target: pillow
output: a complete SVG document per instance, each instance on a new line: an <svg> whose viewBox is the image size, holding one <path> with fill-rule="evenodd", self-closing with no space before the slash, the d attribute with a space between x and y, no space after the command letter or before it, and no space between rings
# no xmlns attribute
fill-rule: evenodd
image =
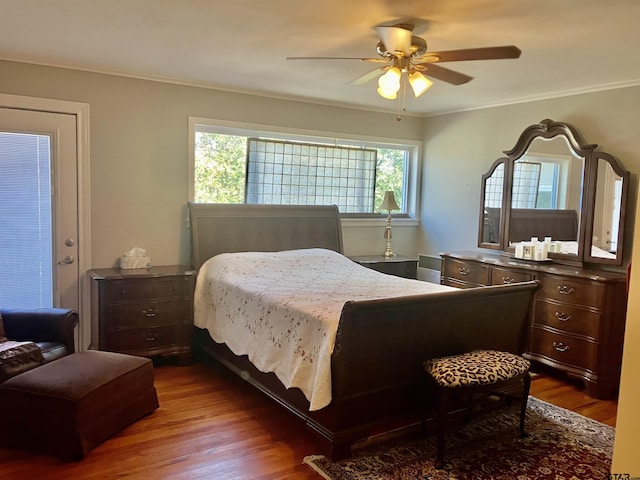
<svg viewBox="0 0 640 480"><path fill-rule="evenodd" d="M6 341L0 343L0 383L21 373L36 367L44 363L44 358L41 349L34 342L24 342Z"/></svg>
<svg viewBox="0 0 640 480"><path fill-rule="evenodd" d="M0 342L8 341L7 340L5 332L1 314L1 312L0 315Z"/></svg>

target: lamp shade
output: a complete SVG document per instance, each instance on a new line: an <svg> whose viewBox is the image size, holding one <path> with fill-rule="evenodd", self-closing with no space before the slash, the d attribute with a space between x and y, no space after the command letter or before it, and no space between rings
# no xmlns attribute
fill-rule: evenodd
<svg viewBox="0 0 640 480"><path fill-rule="evenodd" d="M433 82L427 78L421 73L417 71L408 74L409 82L411 86L414 93L415 97L418 97L431 87L433 84Z"/></svg>
<svg viewBox="0 0 640 480"><path fill-rule="evenodd" d="M380 210L392 211L393 210L401 210L397 203L395 199L393 191L386 191L382 202L379 207Z"/></svg>
<svg viewBox="0 0 640 480"><path fill-rule="evenodd" d="M386 71L383 75L381 75L378 81L379 88L378 89L378 93L383 97L389 99L393 99L397 98L397 93L400 88L401 73L400 69L394 66Z"/></svg>

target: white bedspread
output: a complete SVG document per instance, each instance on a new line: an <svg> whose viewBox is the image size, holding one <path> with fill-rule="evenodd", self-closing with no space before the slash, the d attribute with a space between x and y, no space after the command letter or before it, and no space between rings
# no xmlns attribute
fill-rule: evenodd
<svg viewBox="0 0 640 480"><path fill-rule="evenodd" d="M561 253L565 254L578 255L578 242L572 241L562 241ZM598 247L592 244L591 256L594 257L606 258L615 259L617 254L609 252Z"/></svg>
<svg viewBox="0 0 640 480"><path fill-rule="evenodd" d="M431 283L391 276L360 266L339 253L322 249L308 249L277 252L249 252L217 255L201 266L197 279L194 312L196 326L207 329L216 342L225 344L237 355L247 354L251 362L262 372L274 372L286 388L299 387L310 402L310 410L319 410L331 402L330 361L342 307L348 300L366 300L447 291L455 288Z"/></svg>

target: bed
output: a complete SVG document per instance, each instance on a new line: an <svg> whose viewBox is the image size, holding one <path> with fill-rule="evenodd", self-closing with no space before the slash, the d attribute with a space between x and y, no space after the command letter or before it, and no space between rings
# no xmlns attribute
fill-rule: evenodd
<svg viewBox="0 0 640 480"><path fill-rule="evenodd" d="M532 301L537 285L533 282L462 290L389 276L355 264L342 255L342 234L338 209L333 206L321 207L189 204L193 266L200 271L196 286L194 355L219 362L238 374L303 420L324 442L326 454L336 459L348 456L353 442L417 419L424 402L422 391L424 376L421 365L423 359L483 348L522 353L526 344ZM320 342L302 347L307 357L316 344L318 350L306 365L294 353L302 344L298 341L281 346L281 336L272 332L277 321L268 319L279 294L291 288L272 277L288 257L293 257L302 270L312 270L321 283L296 277L292 283L307 284L306 289L292 296L320 307L319 297L330 298L321 288L337 291L326 304L329 328L318 332ZM257 296L264 300L266 306L248 306L242 315L229 313L245 308L233 303L252 293L251 284L261 282L280 287L263 290ZM269 341L256 340L257 348L267 349L267 361L261 360L241 342L261 328L266 328ZM316 370L311 380L295 370L283 374L280 362L290 364L302 363L305 371L311 363ZM221 317L231 324L239 324L245 329L229 335L216 330ZM212 279L231 274L232 280L212 293ZM351 294L342 286L360 282L371 287ZM262 263L271 277L253 282ZM313 335L302 333L288 336L307 339ZM303 310L301 303L289 305L297 312ZM272 352L274 343L287 353ZM230 309L224 310L224 298L229 299ZM212 307L227 313L210 313ZM330 275L333 266L338 276Z"/></svg>

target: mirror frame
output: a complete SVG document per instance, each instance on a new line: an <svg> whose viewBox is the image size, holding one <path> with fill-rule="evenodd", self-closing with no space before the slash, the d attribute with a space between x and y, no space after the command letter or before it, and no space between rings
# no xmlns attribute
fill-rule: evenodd
<svg viewBox="0 0 640 480"><path fill-rule="evenodd" d="M621 265L623 260L623 245L626 207L628 194L630 174L614 156L597 150L597 144L587 144L576 128L569 124L545 119L539 123L531 125L522 132L513 148L503 152L506 156L496 160L482 177L480 211L478 235L478 247L505 251L510 253L514 253L514 248L509 246L509 232L511 213L513 174L515 162L525 154L534 140L538 138L551 139L560 136L564 137L573 154L584 160L580 219L577 255L554 253L549 253L549 257L561 263L582 265L584 263ZM616 254L615 258L596 257L592 255L592 242L594 222L598 164L600 159L610 165L616 175L622 178L621 202ZM504 164L504 176L502 198L502 207L500 219L500 236L497 243L486 243L483 236L486 182L500 164Z"/></svg>
<svg viewBox="0 0 640 480"><path fill-rule="evenodd" d="M500 158L495 161L487 172L482 175L481 192L481 199L479 217L478 240L478 246L483 248L503 250L504 244L504 240L507 236L504 234L505 222L505 191L507 188L506 183L510 183L511 176L507 167L508 162L508 158ZM499 234L497 242L484 242L485 211L485 201L486 185L487 181L502 164L503 166L503 187L501 204L501 210L499 224ZM509 185L509 190L512 188Z"/></svg>

